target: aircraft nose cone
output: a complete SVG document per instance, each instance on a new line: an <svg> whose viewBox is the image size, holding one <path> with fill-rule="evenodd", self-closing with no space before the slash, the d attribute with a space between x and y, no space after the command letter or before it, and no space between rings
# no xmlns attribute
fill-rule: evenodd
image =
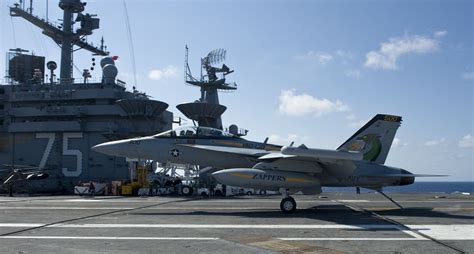
<svg viewBox="0 0 474 254"><path fill-rule="evenodd" d="M113 141L115 142L108 142L96 145L91 148L93 151L104 154L112 156L120 156L120 152L123 145L119 142Z"/></svg>
<svg viewBox="0 0 474 254"><path fill-rule="evenodd" d="M100 153L107 154L108 147L107 143L101 143L103 144L99 144L92 147L91 149L96 152Z"/></svg>

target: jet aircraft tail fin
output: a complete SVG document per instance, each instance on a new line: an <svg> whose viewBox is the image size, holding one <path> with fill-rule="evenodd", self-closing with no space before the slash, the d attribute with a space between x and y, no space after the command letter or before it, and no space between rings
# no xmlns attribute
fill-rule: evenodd
<svg viewBox="0 0 474 254"><path fill-rule="evenodd" d="M336 150L359 152L364 153L363 160L370 161L380 164L384 164L393 141L397 130L401 123L402 117L398 116L381 114L378 114L373 118L360 129Z"/></svg>

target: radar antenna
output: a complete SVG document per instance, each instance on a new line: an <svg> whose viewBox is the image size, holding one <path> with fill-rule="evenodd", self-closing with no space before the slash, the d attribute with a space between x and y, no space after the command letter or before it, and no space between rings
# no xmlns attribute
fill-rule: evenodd
<svg viewBox="0 0 474 254"><path fill-rule="evenodd" d="M226 57L226 49L217 49L213 50L206 55L206 57L201 58L201 74L199 79L195 78L192 74L189 66L188 59L188 53L189 49L186 44L185 51L185 64L184 68L185 72L184 77L186 83L192 85L201 87L202 94L201 99L203 101L209 101L206 95L206 89L218 90L223 91L233 91L237 89L237 86L235 82L230 83L226 82L226 75L233 73L234 71L224 64L220 67L212 66L224 61ZM207 73L203 75L203 69Z"/></svg>
<svg viewBox="0 0 474 254"><path fill-rule="evenodd" d="M202 59L205 65L209 66L212 64L216 64L221 62L225 60L226 54L226 50L224 49L216 49L208 53L208 55Z"/></svg>
<svg viewBox="0 0 474 254"><path fill-rule="evenodd" d="M224 64L220 67L212 66L224 62L226 55L226 49L217 49L208 53L205 57L201 58L201 74L199 79L194 77L191 72L188 61L189 48L186 44L185 51L184 75L185 83L187 84L200 87L201 92L201 96L198 101L191 103L186 103L178 105L177 108L188 118L198 122L199 126L204 126L223 129L221 118L221 116L227 108L219 104L218 91L233 91L237 89L237 85L234 83L230 83L226 82L226 76L234 71ZM202 74L204 70L206 74Z"/></svg>

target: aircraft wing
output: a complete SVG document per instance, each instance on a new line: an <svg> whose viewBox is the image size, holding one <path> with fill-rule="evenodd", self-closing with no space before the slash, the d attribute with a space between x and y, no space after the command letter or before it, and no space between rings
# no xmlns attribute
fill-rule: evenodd
<svg viewBox="0 0 474 254"><path fill-rule="evenodd" d="M320 161L334 161L343 160L358 161L363 159L363 154L358 152L351 152L334 150L318 149L310 149L303 145L299 147L283 147L279 153L275 153L269 154L259 157L260 160L285 159L283 158L295 158L299 160Z"/></svg>
<svg viewBox="0 0 474 254"><path fill-rule="evenodd" d="M273 160L287 158L297 157L294 155L285 155L280 152L272 152L259 157L258 159L261 160L265 161L266 160Z"/></svg>
<svg viewBox="0 0 474 254"><path fill-rule="evenodd" d="M372 175L359 175L357 176L368 177L445 177L450 175L442 175L424 174L372 174L374 175L370 174Z"/></svg>
<svg viewBox="0 0 474 254"><path fill-rule="evenodd" d="M263 168L270 165L274 170L279 170L314 173L324 170L334 175L340 176L344 176L352 174L352 169L355 169L354 161L362 159L362 155L357 153L333 150L315 149L309 149L304 146L296 147L284 147L279 151L270 151L262 149L258 149L224 146L205 145L183 144L180 145L197 149L218 152L235 154L252 157L262 162L255 165L255 168Z"/></svg>
<svg viewBox="0 0 474 254"><path fill-rule="evenodd" d="M356 167L353 162L356 161L362 160L363 155L359 153L333 150L317 149L310 149L303 145L299 147L283 147L280 152L277 152L264 155L258 158L262 162L253 167L262 169L269 168L277 170L312 173L318 173L325 171L336 176L346 176L351 174Z"/></svg>
<svg viewBox="0 0 474 254"><path fill-rule="evenodd" d="M203 150L219 152L237 154L246 156L259 157L272 153L273 152L269 151L262 149L253 149L249 148L231 147L217 146L205 145L198 145L186 144L182 144L180 145L185 146Z"/></svg>

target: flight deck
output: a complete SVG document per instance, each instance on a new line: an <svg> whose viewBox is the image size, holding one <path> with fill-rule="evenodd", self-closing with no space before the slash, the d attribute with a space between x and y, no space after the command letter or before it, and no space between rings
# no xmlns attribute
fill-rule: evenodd
<svg viewBox="0 0 474 254"><path fill-rule="evenodd" d="M0 253L8 253L177 253L370 253L465 253L474 252L474 199L471 195L431 193L394 193L390 195L403 206L402 211L377 193L368 193L360 195L353 193L325 193L312 196L295 195L299 209L293 214L284 214L279 210L280 196L247 196L227 198L137 197L104 197L52 196L30 197L0 197Z"/></svg>

